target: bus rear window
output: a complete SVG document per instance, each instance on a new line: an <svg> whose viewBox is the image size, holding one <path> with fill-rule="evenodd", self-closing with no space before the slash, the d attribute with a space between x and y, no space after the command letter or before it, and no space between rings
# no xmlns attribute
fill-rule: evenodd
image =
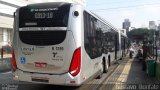
<svg viewBox="0 0 160 90"><path fill-rule="evenodd" d="M31 45L43 46L52 45L61 44L59 43L63 42L66 36L66 32L68 31L19 31L19 36L21 41L24 43Z"/></svg>
<svg viewBox="0 0 160 90"><path fill-rule="evenodd" d="M68 23L69 12L70 8L70 4L66 3L62 4L64 3L60 3L52 4L54 3L50 3L46 4L40 4L30 5L20 8L19 13L19 28L28 27L67 27Z"/></svg>

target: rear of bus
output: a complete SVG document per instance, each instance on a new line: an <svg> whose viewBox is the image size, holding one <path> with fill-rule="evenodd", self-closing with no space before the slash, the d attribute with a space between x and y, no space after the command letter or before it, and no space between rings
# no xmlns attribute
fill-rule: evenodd
<svg viewBox="0 0 160 90"><path fill-rule="evenodd" d="M81 12L78 12L79 7L75 7L71 4L67 3L44 3L42 4L35 4L22 7L17 10L15 14L14 25L14 30L13 47L12 58L13 78L14 80L31 82L40 83L52 84L61 85L79 85L81 84L80 80L81 56L81 26L80 22L81 20L79 14ZM76 24L74 23L80 23L77 25L79 26L75 26Z"/></svg>

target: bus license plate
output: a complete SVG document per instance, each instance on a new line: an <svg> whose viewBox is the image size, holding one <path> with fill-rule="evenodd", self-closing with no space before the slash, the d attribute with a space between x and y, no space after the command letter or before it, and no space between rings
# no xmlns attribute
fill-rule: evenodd
<svg viewBox="0 0 160 90"><path fill-rule="evenodd" d="M46 68L47 67L47 63L35 62L35 67L38 68Z"/></svg>

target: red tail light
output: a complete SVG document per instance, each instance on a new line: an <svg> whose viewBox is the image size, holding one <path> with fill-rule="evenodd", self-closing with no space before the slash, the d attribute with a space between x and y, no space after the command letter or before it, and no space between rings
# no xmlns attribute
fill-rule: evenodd
<svg viewBox="0 0 160 90"><path fill-rule="evenodd" d="M17 67L15 56L14 51L13 49L12 54L12 66L13 72L16 71Z"/></svg>
<svg viewBox="0 0 160 90"><path fill-rule="evenodd" d="M69 72L72 76L76 76L80 71L81 66L80 68L81 64L81 48L79 48L75 50L73 55L70 67Z"/></svg>

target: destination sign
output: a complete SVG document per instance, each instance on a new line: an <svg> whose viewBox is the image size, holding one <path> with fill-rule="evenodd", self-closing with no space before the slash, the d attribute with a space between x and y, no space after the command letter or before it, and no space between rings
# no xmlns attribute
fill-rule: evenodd
<svg viewBox="0 0 160 90"><path fill-rule="evenodd" d="M70 4L64 4L66 5L56 6L56 7L52 5L44 6L46 5L38 6L35 5L31 6L27 6L20 8L19 13L19 28L30 27L66 27L68 23L69 14Z"/></svg>

